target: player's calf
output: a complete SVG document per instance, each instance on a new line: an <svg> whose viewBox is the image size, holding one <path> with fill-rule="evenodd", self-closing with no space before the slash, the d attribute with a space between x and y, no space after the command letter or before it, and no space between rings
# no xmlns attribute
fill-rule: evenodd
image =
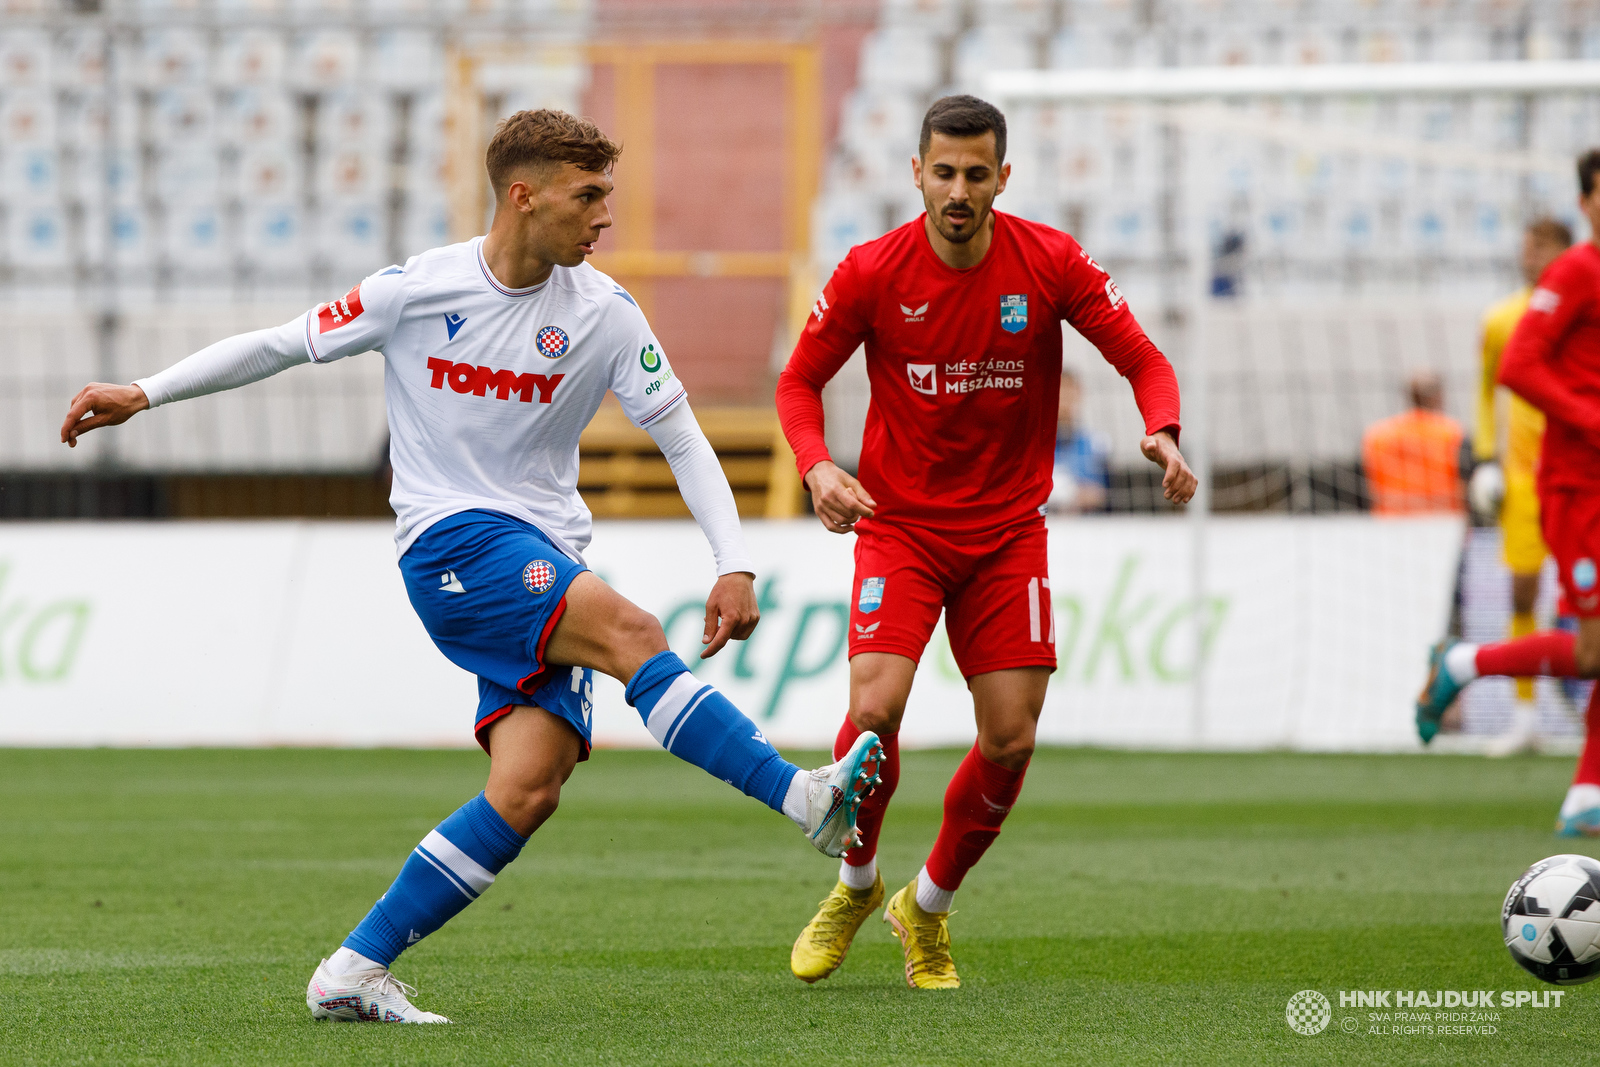
<svg viewBox="0 0 1600 1067"><path fill-rule="evenodd" d="M444 820L419 843L406 860L394 882L335 953L319 965L308 986L307 1001L314 1017L387 1022L444 1022L449 1020L414 1008L406 997L410 991L391 976L388 968L404 950L435 931L489 888L499 871L515 859L528 838L516 832L481 793Z"/></svg>

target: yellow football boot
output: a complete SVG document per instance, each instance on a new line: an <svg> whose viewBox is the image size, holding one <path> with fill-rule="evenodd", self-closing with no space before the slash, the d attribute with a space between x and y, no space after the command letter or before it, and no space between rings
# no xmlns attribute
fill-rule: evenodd
<svg viewBox="0 0 1600 1067"><path fill-rule="evenodd" d="M912 988L931 989L959 988L960 982L950 951L948 924L949 912L926 912L916 901L917 878L913 878L911 883L891 898L884 912L884 921L889 923L901 943L905 958L906 981Z"/></svg>
<svg viewBox="0 0 1600 1067"><path fill-rule="evenodd" d="M796 977L809 984L827 978L842 964L854 937L862 923L884 900L884 885L880 872L871 887L864 890L850 889L841 880L820 905L819 911L801 932L793 947L791 955L791 969Z"/></svg>

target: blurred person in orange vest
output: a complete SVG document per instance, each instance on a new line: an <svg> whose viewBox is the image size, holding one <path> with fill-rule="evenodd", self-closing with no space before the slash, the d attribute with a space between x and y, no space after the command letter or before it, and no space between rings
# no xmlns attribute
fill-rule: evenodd
<svg viewBox="0 0 1600 1067"><path fill-rule="evenodd" d="M1437 372L1421 371L1410 376L1407 385L1412 409L1371 424L1363 435L1362 462L1373 512L1388 515L1439 512L1462 512L1463 502L1460 468L1464 430L1460 423L1443 412L1443 384Z"/></svg>

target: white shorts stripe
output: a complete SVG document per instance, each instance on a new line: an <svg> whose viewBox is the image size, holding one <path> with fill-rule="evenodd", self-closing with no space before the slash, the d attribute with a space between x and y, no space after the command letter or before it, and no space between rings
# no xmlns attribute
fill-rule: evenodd
<svg viewBox="0 0 1600 1067"><path fill-rule="evenodd" d="M424 839L420 846L429 856L445 866L468 887L473 895L481 894L495 881L495 875L483 867L437 831L433 829Z"/></svg>
<svg viewBox="0 0 1600 1067"><path fill-rule="evenodd" d="M686 672L677 677L650 712L645 724L652 736L665 747L667 738L672 726L703 684L690 673Z"/></svg>
<svg viewBox="0 0 1600 1067"><path fill-rule="evenodd" d="M1039 578L1033 578L1029 580L1027 595L1029 619L1030 638L1031 642L1039 642L1041 638L1041 622L1038 595L1039 591Z"/></svg>

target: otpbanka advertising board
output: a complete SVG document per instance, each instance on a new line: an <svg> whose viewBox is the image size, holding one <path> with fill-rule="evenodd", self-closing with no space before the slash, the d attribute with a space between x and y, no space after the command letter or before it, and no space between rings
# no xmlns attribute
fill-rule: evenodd
<svg viewBox="0 0 1600 1067"><path fill-rule="evenodd" d="M0 744L469 746L476 682L433 648L405 597L387 523L253 522L241 523L10 524L0 527ZM1422 680L1424 651L1446 626L1463 534L1458 520L1280 516L1213 519L1199 545L1182 517L1052 519L1048 597L1058 662L1039 729L1044 743L1161 748L1396 750L1416 747L1409 705ZM829 535L812 521L746 523L763 619L752 638L698 662L705 597L714 578L709 550L692 522L599 522L586 560L596 573L660 618L673 648L734 700L781 746L827 748L847 707L850 607L862 596L853 566L853 537ZM921 661L901 738L909 745L965 744L973 737L971 702L941 627ZM654 745L614 682L595 684L594 733L601 745ZM1030 590L994 587L982 596L1025 598Z"/></svg>

